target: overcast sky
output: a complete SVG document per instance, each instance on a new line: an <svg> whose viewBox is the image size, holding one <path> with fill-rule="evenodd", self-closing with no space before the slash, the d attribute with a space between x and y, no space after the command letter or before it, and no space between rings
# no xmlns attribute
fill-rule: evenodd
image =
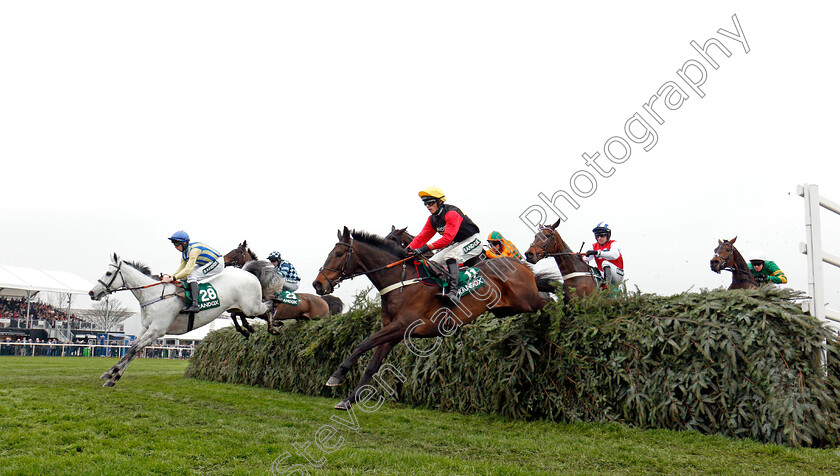
<svg viewBox="0 0 840 476"><path fill-rule="evenodd" d="M668 294L729 285L731 274L710 272L709 263L718 239L735 237L742 253L760 248L786 272L792 288L807 289L806 263L797 246L805 235L803 199L795 195L796 184L815 183L826 197L840 203L837 154L839 7L831 2L769 7L766 2L710 2L680 6L671 2L410 2L32 2L7 2L0 6L0 152L3 158L1 264L71 271L93 282L105 272L112 252L147 263L154 272L174 272L180 257L166 238L179 229L225 253L246 238L260 258L277 249L298 268L306 292L343 226L384 234L395 224L417 234L428 215L416 192L435 184L486 233L498 229L524 252L534 235L519 216L542 206L550 223L558 218L541 199L566 190L580 207L557 201L567 218L558 229L572 248L591 247L593 225L606 220L624 253L628 283L646 292ZM823 210L825 250L840 255L840 217ZM840 270L825 264L828 302L840 310ZM713 37L730 52L708 47L717 70L689 43L702 47ZM346 302L369 281L359 277L336 292ZM657 137L637 141L646 125ZM601 155L588 167L581 154ZM626 130L624 125L637 113L639 119Z"/></svg>

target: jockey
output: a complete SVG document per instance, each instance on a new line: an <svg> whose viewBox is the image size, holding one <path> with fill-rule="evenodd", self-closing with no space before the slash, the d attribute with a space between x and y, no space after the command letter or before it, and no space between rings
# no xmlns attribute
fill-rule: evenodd
<svg viewBox="0 0 840 476"><path fill-rule="evenodd" d="M191 242L188 234L183 231L176 231L169 239L178 251L182 253L181 263L177 271L170 276L166 275L162 276L162 281L167 282L186 279L193 299L187 301L188 307L180 312L184 313L193 313L201 311L198 305L198 285L200 281L204 281L222 272L224 268L224 261L219 252L200 242Z"/></svg>
<svg viewBox="0 0 840 476"><path fill-rule="evenodd" d="M447 279L449 289L446 295L455 305L459 302L458 292L459 270L458 265L482 253L482 249L478 226L457 207L448 204L444 205L446 199L442 190L436 187L431 187L421 191L418 194L429 211L430 215L422 230L406 248L411 253L421 254L430 250L437 251L430 260L446 271L439 277ZM433 243L427 244L436 233L440 233L442 237Z"/></svg>
<svg viewBox="0 0 840 476"><path fill-rule="evenodd" d="M608 224L601 222L592 230L596 238L597 242L593 244L593 249L586 252L584 258L591 267L593 260L604 278L607 284L614 285L621 283L624 279L624 269L623 256L615 240L611 240L611 231Z"/></svg>
<svg viewBox="0 0 840 476"><path fill-rule="evenodd" d="M296 291L299 287L300 278L294 266L289 261L283 260L280 253L276 251L274 251L269 254L268 259L275 267L276 272L281 276L283 284L281 290L288 291Z"/></svg>
<svg viewBox="0 0 840 476"><path fill-rule="evenodd" d="M485 251L485 255L489 258L497 258L505 256L523 260L522 256L518 249L508 240L503 237L498 231L494 231L488 236L487 240L491 248Z"/></svg>
<svg viewBox="0 0 840 476"><path fill-rule="evenodd" d="M753 276L760 285L769 282L776 284L787 284L787 279L785 275L774 262L766 259L764 253L760 251L753 251L749 257L749 267Z"/></svg>

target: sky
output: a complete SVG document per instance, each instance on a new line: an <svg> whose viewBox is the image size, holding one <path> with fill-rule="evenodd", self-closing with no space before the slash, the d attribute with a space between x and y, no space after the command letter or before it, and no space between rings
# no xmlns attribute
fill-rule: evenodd
<svg viewBox="0 0 840 476"><path fill-rule="evenodd" d="M804 200L796 195L797 184L818 184L821 195L840 203L835 139L840 95L837 86L838 4L806 2L780 8L761 2L708 2L681 6L668 2L447 2L141 2L7 2L0 7L0 65L0 151L2 162L0 264L74 272L94 283L106 270L112 253L148 264L154 272L174 273L180 258L167 239L177 229L225 253L245 239L262 259L275 249L296 266L306 293L343 226L384 234L395 224L417 234L428 215L416 192L433 184L478 224L484 236L497 229L524 252L535 235L525 220L554 222L558 218L544 202L564 190L577 200L577 209L558 197L556 202L566 218L557 229L572 248L591 248L593 226L607 221L624 255L629 287L665 295L729 285L731 273L713 274L708 265L719 239L733 238L744 255L759 248L785 272L793 289L807 289L806 261L798 246L805 239ZM840 256L840 217L822 211L824 250ZM840 310L840 269L824 265L828 306ZM346 302L370 283L358 277L335 291ZM692 40L717 64L717 69L691 45ZM140 308L129 294L122 297L128 308Z"/></svg>

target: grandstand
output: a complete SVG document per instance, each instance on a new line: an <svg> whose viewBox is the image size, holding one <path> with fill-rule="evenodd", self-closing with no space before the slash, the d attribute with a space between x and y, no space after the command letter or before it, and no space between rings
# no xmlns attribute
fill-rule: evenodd
<svg viewBox="0 0 840 476"><path fill-rule="evenodd" d="M83 326L71 309L73 297L77 295L87 295L93 284L74 273L14 266L0 265L0 336L23 337L33 339L54 339L64 342L69 342L77 338L73 329L75 322L77 330ZM66 309L63 305L59 308L41 303L36 298L43 292L56 293L62 297L62 302L66 302Z"/></svg>

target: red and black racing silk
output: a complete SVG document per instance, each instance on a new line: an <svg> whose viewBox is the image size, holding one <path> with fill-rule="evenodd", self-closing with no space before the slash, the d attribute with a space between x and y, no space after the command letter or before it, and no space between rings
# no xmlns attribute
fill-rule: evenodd
<svg viewBox="0 0 840 476"><path fill-rule="evenodd" d="M420 233L417 235L409 246L412 248L418 248L424 245L433 237L435 233L440 233L443 237L429 245L430 249L440 249L445 247L454 242L460 242L476 234L480 231L476 224L457 207L453 205L444 204L436 214L430 216Z"/></svg>

